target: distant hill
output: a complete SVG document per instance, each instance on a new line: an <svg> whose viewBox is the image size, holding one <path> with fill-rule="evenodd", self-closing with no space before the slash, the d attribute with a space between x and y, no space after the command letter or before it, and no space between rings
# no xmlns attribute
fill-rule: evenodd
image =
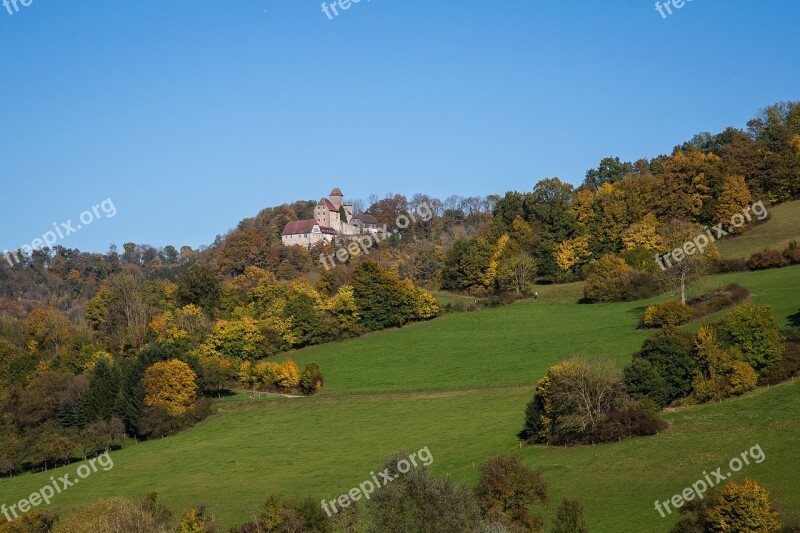
<svg viewBox="0 0 800 533"><path fill-rule="evenodd" d="M747 259L753 254L768 248L783 250L794 240L800 242L800 201L793 201L775 206L769 209L771 217L766 222L755 227L738 237L719 242L718 247L723 257L727 259Z"/></svg>

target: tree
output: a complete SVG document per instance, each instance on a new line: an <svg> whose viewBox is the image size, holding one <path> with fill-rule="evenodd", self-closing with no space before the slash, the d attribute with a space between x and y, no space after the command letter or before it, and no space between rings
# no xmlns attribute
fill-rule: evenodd
<svg viewBox="0 0 800 533"><path fill-rule="evenodd" d="M583 516L583 506L577 501L572 501L565 498L560 505L557 512L556 518L551 533L589 533L589 527Z"/></svg>
<svg viewBox="0 0 800 533"><path fill-rule="evenodd" d="M697 364L694 354L694 338L692 334L684 330L668 327L657 332L645 340L639 352L633 357L643 359L651 363L658 374L668 385L666 400L667 404L690 393L697 368Z"/></svg>
<svg viewBox="0 0 800 533"><path fill-rule="evenodd" d="M144 402L148 407L161 406L172 416L181 415L194 405L197 395L196 375L185 362L175 359L165 362L156 363L146 370L143 380L146 393Z"/></svg>
<svg viewBox="0 0 800 533"><path fill-rule="evenodd" d="M371 518L367 533L383 533L389 531L400 533L459 533L475 531L480 521L480 512L474 496L469 489L456 485L447 478L437 478L432 476L423 463L409 470L401 466L401 462L408 463L408 455L398 453L389 460L381 470L396 478L375 492L366 504Z"/></svg>
<svg viewBox="0 0 800 533"><path fill-rule="evenodd" d="M663 244L662 251L671 254L662 259L663 265L660 273L663 283L680 294L681 303L686 303L686 288L704 275L707 271L711 260L719 257L719 253L701 226L674 219L662 225L659 233ZM706 245L704 253L698 249L696 243L700 236L704 237ZM689 250L694 246L695 252L691 254L685 251L688 243L690 243Z"/></svg>
<svg viewBox="0 0 800 533"><path fill-rule="evenodd" d="M720 492L706 512L706 523L709 531L763 532L768 533L780 531L780 525L777 519L778 513L773 510L767 490L751 479L747 479L740 483L728 482Z"/></svg>
<svg viewBox="0 0 800 533"><path fill-rule="evenodd" d="M730 229L728 231L738 234L742 232L744 228L738 228L731 225L732 217L737 214L741 214L752 202L752 197L743 175L733 175L726 178L722 191L718 199L715 216L715 222L722 223Z"/></svg>
<svg viewBox="0 0 800 533"><path fill-rule="evenodd" d="M483 517L488 520L521 527L526 531L539 531L543 523L541 516L533 516L527 507L534 504L546 504L548 500L546 484L541 475L529 469L518 457L498 456L487 461L480 470L476 493Z"/></svg>
<svg viewBox="0 0 800 533"><path fill-rule="evenodd" d="M197 264L188 268L181 274L179 278L177 295L180 305L184 306L190 304L195 304L202 308L207 314L212 315L215 310L219 305L221 290L221 277L208 266L201 264Z"/></svg>
<svg viewBox="0 0 800 533"><path fill-rule="evenodd" d="M784 356L784 345L776 315L769 305L756 305L746 301L724 317L718 328L720 339L724 342L741 350L743 360L759 372L779 361Z"/></svg>
<svg viewBox="0 0 800 533"><path fill-rule="evenodd" d="M306 394L311 395L321 390L324 384L324 379L320 368L318 364L314 362L309 362L303 369L300 376L300 389Z"/></svg>
<svg viewBox="0 0 800 533"><path fill-rule="evenodd" d="M625 388L626 392L633 398L639 400L644 398L648 398L652 400L661 407L665 407L669 401L669 386L650 361L642 358L635 358L623 369Z"/></svg>
<svg viewBox="0 0 800 533"><path fill-rule="evenodd" d="M709 326L703 326L698 331L695 345L696 357L698 364L697 372L693 385L692 399L698 402L702 402L721 399L729 396L742 394L755 388L757 381L757 376L752 367L742 360L742 353L738 348L730 347L723 347L718 344L715 330Z"/></svg>
<svg viewBox="0 0 800 533"><path fill-rule="evenodd" d="M179 533L216 533L217 529L213 519L205 505L198 505L184 511L179 527Z"/></svg>
<svg viewBox="0 0 800 533"><path fill-rule="evenodd" d="M72 512L57 523L54 533L71 533L79 531L94 531L108 533L166 533L167 529L140 504L126 499L114 497L101 500L96 503L91 504L82 510Z"/></svg>

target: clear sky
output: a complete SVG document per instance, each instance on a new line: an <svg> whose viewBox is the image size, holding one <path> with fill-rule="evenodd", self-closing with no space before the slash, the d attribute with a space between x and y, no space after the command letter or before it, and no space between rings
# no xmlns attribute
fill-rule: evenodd
<svg viewBox="0 0 800 533"><path fill-rule="evenodd" d="M60 241L63 245L97 252L130 241L158 246L207 244L262 208L300 199L318 199L338 185L349 199L391 193L470 196L531 189L538 179L555 176L576 184L605 155L631 160L665 153L697 133L744 125L762 106L800 97L800 4L795 0L693 0L663 19L650 0L585 1L363 0L329 20L317 0L57 0L17 0L19 11L0 6L0 175L2 186L0 250L17 248L69 219L75 228L80 213L111 197L117 216L96 221Z"/></svg>

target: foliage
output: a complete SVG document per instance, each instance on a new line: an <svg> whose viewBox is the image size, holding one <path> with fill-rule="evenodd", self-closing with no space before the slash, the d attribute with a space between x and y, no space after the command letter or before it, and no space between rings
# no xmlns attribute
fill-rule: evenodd
<svg viewBox="0 0 800 533"><path fill-rule="evenodd" d="M205 505L198 505L184 511L178 529L179 533L216 533L217 529L213 519Z"/></svg>
<svg viewBox="0 0 800 533"><path fill-rule="evenodd" d="M194 405L197 395L196 375L187 364L177 359L156 363L146 370L143 379L146 395L144 401L147 406L159 406L164 408L169 415L176 416L181 415Z"/></svg>
<svg viewBox="0 0 800 533"><path fill-rule="evenodd" d="M166 533L166 528L141 504L122 498L107 498L88 506L83 510L72 512L60 520L56 526L55 533L70 533L78 531L94 531L108 533Z"/></svg>
<svg viewBox="0 0 800 533"><path fill-rule="evenodd" d="M649 306L646 310L642 318L642 325L647 328L660 328L672 326L675 327L685 324L692 320L694 314L692 308L688 305L675 300L671 300L656 306Z"/></svg>
<svg viewBox="0 0 800 533"><path fill-rule="evenodd" d="M767 367L774 364L783 357L784 349L779 325L774 312L769 305L757 305L750 303L744 303L725 316L718 327L718 333L721 341L731 346L735 346L742 352L743 360L760 373Z"/></svg>
<svg viewBox="0 0 800 533"><path fill-rule="evenodd" d="M589 527L584 517L583 506L577 501L564 499L559 506L553 526L550 533L589 533Z"/></svg>
<svg viewBox="0 0 800 533"><path fill-rule="evenodd" d="M369 518L368 533L381 533L387 531L402 533L425 533L432 531L447 533L474 532L480 520L480 511L471 490L457 485L447 478L439 478L432 476L424 464L419 464L404 474L398 464L402 461L408 462L408 455L397 453L379 471L387 471L395 479L375 492L366 504Z"/></svg>
<svg viewBox="0 0 800 533"><path fill-rule="evenodd" d="M531 504L548 504L547 486L541 475L530 470L518 457L498 456L487 461L480 470L476 492L482 515L487 521L496 522L513 527L520 527L524 531L540 531L543 523L541 516L534 516L528 508Z"/></svg>
<svg viewBox="0 0 800 533"><path fill-rule="evenodd" d="M692 385L697 367L697 363L694 357L694 338L691 333L675 328L663 328L645 340L640 350L634 357L648 361L667 385L666 398L666 404L688 395L692 389ZM658 402L662 395L658 391L651 399Z"/></svg>

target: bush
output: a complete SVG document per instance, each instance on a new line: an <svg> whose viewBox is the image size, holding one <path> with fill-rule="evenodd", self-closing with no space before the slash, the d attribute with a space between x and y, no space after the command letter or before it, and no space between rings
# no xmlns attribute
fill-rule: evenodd
<svg viewBox="0 0 800 533"><path fill-rule="evenodd" d="M759 385L774 385L792 379L800 374L800 343L790 342L785 345L785 350L783 358L769 366L763 371L759 381Z"/></svg>
<svg viewBox="0 0 800 533"><path fill-rule="evenodd" d="M744 360L758 372L780 360L783 355L784 348L779 325L775 314L770 305L759 306L750 303L746 303L741 305L724 317L718 327L719 336L722 341L741 350Z"/></svg>
<svg viewBox="0 0 800 533"><path fill-rule="evenodd" d="M324 384L324 379L318 364L314 362L311 362L306 365L301 373L300 380L300 388L304 394L311 395L321 390Z"/></svg>
<svg viewBox="0 0 800 533"><path fill-rule="evenodd" d="M444 533L458 533L476 530L480 521L480 511L473 491L465 487L461 487L446 477L439 478L432 476L424 464L403 473L400 462L408 462L408 455L398 453L387 462L381 470L388 473L396 479L376 491L366 505L371 519L367 533L383 533L389 531L395 531L411 533L432 531ZM355 528L348 528L344 531L355 531Z"/></svg>
<svg viewBox="0 0 800 533"><path fill-rule="evenodd" d="M483 517L487 520L498 522L512 529L520 528L524 531L539 531L543 523L541 516L534 516L527 507L533 504L540 503L547 504L548 500L546 483L540 474L531 470L518 457L498 456L487 461L480 470L476 493Z"/></svg>
<svg viewBox="0 0 800 533"><path fill-rule="evenodd" d="M564 499L560 505L557 512L556 518L553 525L552 533L589 533L589 527L583 516L583 506L578 502Z"/></svg>
<svg viewBox="0 0 800 533"><path fill-rule="evenodd" d="M659 331L644 341L641 349L634 357L649 361L653 366L658 374L668 384L666 402L668 404L680 398L687 396L692 390L692 384L697 366L693 351L694 347L694 337L691 333L675 328L668 327ZM657 397L653 397L653 401L658 401Z"/></svg>
<svg viewBox="0 0 800 533"><path fill-rule="evenodd" d="M642 325L647 328L661 328L671 326L679 326L690 322L694 316L694 312L690 306L675 300L671 300L656 306L649 306L642 317Z"/></svg>
<svg viewBox="0 0 800 533"><path fill-rule="evenodd" d="M596 426L593 436L594 441L600 443L619 441L623 439L642 436L656 435L664 425L660 418L642 410L638 410L632 407L628 407L621 410L613 410Z"/></svg>
<svg viewBox="0 0 800 533"><path fill-rule="evenodd" d="M789 246L783 253L784 258L792 265L800 264L800 249L796 242L792 242Z"/></svg>
<svg viewBox="0 0 800 533"><path fill-rule="evenodd" d="M695 319L709 315L742 302L750 298L750 294L749 290L742 286L734 283L724 287L714 289L700 296L690 299L687 303L693 310Z"/></svg>
<svg viewBox="0 0 800 533"><path fill-rule="evenodd" d="M164 526L141 504L126 499L114 497L105 499L90 505L82 510L74 512L68 515L58 523L54 531L58 533L71 533L79 531L92 531L108 533L166 533Z"/></svg>
<svg viewBox="0 0 800 533"><path fill-rule="evenodd" d="M752 255L747 262L747 266L749 270L761 270L775 268L779 268L787 266L789 262L780 251L769 249Z"/></svg>
<svg viewBox="0 0 800 533"><path fill-rule="evenodd" d="M630 395L633 399L640 400L647 398L659 406L664 408L669 402L669 385L659 373L651 362L642 358L635 358L623 369L623 379L626 393Z"/></svg>
<svg viewBox="0 0 800 533"><path fill-rule="evenodd" d="M720 259L716 261L716 269L718 273L731 273L747 271L748 269L747 261L743 259Z"/></svg>

